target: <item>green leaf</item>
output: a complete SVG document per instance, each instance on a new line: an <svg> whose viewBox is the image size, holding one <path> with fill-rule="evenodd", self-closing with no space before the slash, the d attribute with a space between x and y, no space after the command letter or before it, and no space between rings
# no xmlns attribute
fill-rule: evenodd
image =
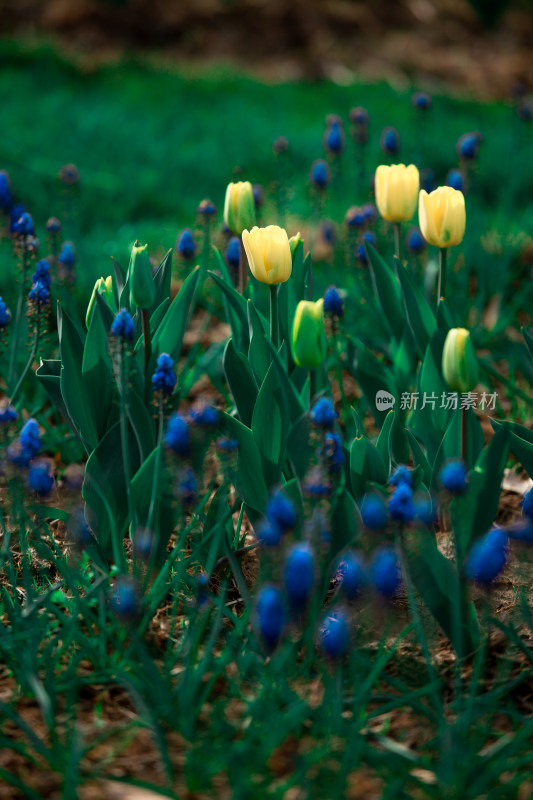
<svg viewBox="0 0 533 800"><path fill-rule="evenodd" d="M529 352L532 360L533 358L533 335L529 331L522 327L522 334Z"/></svg>
<svg viewBox="0 0 533 800"><path fill-rule="evenodd" d="M141 461L147 458L152 451L155 445L155 438L154 421L143 400L134 389L130 388L127 395L127 416L134 432Z"/></svg>
<svg viewBox="0 0 533 800"><path fill-rule="evenodd" d="M400 264L398 264L398 273L408 320L410 326L419 349L420 355L424 354L437 328L435 315L429 306L423 294L413 281L405 268Z"/></svg>
<svg viewBox="0 0 533 800"><path fill-rule="evenodd" d="M365 492L368 483L375 483L381 485L385 485L388 478L388 473L384 462L378 450L366 436L361 436L354 439L350 448L350 474L352 490L356 499L360 498Z"/></svg>
<svg viewBox="0 0 533 800"><path fill-rule="evenodd" d="M361 342L354 340L357 345L357 360L354 374L362 390L369 405L370 410L378 426L382 428L388 410L379 410L376 405L376 396L378 392L385 391L392 395L397 401L397 385L392 371L380 360Z"/></svg>
<svg viewBox="0 0 533 800"><path fill-rule="evenodd" d="M113 393L113 369L111 360L109 355L107 334L99 305L97 304L94 309L85 343L82 366L82 377L90 395L98 439L102 438L107 428L108 419Z"/></svg>
<svg viewBox="0 0 533 800"><path fill-rule="evenodd" d="M329 556L330 560L334 558L345 548L351 545L358 539L361 526L360 514L355 501L350 493L345 488L337 498L331 520L331 540Z"/></svg>
<svg viewBox="0 0 533 800"><path fill-rule="evenodd" d="M373 279L375 290L385 318L395 338L400 341L403 335L406 322L399 283L393 272L374 247L367 243L365 247L368 256L370 269Z"/></svg>
<svg viewBox="0 0 533 800"><path fill-rule="evenodd" d="M391 409L386 416L385 421L379 435L376 443L376 447L381 456L388 477L390 473L391 465L391 448L392 430L396 413Z"/></svg>
<svg viewBox="0 0 533 800"><path fill-rule="evenodd" d="M61 369L61 360L57 360L41 359L40 365L36 371L36 375L40 380L52 402L58 410L63 418L74 432L78 435L75 427L68 413L61 391L60 379Z"/></svg>
<svg viewBox="0 0 533 800"><path fill-rule="evenodd" d="M166 300L170 299L172 268L172 249L170 249L161 262L154 275L155 295L154 302L150 310L151 314Z"/></svg>
<svg viewBox="0 0 533 800"><path fill-rule="evenodd" d="M248 362L244 355L236 350L232 338L227 343L224 352L223 358L224 372L240 419L246 426L251 426L253 412L258 392L257 386Z"/></svg>
<svg viewBox="0 0 533 800"><path fill-rule="evenodd" d="M425 354L418 376L418 395L417 408L412 413L409 419L409 426L426 448L429 462L433 463L442 441L447 425L449 413L448 409L441 407L441 400L443 392L448 395L449 389L442 378L441 365L445 334L441 330L437 330L433 336ZM424 395L426 399L426 404L424 408Z"/></svg>
<svg viewBox="0 0 533 800"><path fill-rule="evenodd" d="M247 352L249 348L248 319L247 300L221 277L216 273L212 271L207 271L222 291L230 307L235 314L238 320L238 325L236 330L232 329L238 349Z"/></svg>
<svg viewBox="0 0 533 800"><path fill-rule="evenodd" d="M496 430L502 426L508 430L510 435L510 440L509 449L512 454L522 465L530 477L533 478L533 431L517 423L492 419L490 420L492 427Z"/></svg>
<svg viewBox="0 0 533 800"><path fill-rule="evenodd" d="M478 620L472 602L462 599L459 590L459 578L456 566L440 552L433 537L423 535L411 543L407 542L407 556L409 567L414 584L423 601L450 640L457 655L462 658L472 653L478 647L480 637Z"/></svg>
<svg viewBox="0 0 533 800"><path fill-rule="evenodd" d="M271 354L266 339L268 332L266 321L259 315L253 303L249 300L247 305L250 334L250 344L248 352L248 361L255 378L258 387L260 387L267 373L271 363Z"/></svg>
<svg viewBox="0 0 533 800"><path fill-rule="evenodd" d="M236 483L239 493L246 505L259 514L263 514L268 497L268 491L263 472L263 465L260 452L252 431L236 419L225 412L224 414L229 436L239 441L237 474Z"/></svg>
<svg viewBox="0 0 533 800"><path fill-rule="evenodd" d="M280 482L282 466L285 459L289 422L287 403L280 385L275 365L271 365L259 391L253 412L252 421L252 431L263 460L265 479L269 487Z"/></svg>
<svg viewBox="0 0 533 800"><path fill-rule="evenodd" d="M149 375L153 372L158 356L162 353L167 353L176 363L180 356L185 332L192 312L191 306L194 297L196 284L198 279L198 269L194 269L186 279L165 315L152 341L153 352L149 371Z"/></svg>
<svg viewBox="0 0 533 800"><path fill-rule="evenodd" d="M412 432L407 429L406 432L413 460L414 465L420 468L422 473L422 479L425 485L429 486L431 481L432 469L420 444Z"/></svg>
<svg viewBox="0 0 533 800"><path fill-rule="evenodd" d="M509 432L505 427L501 427L494 435L485 449L481 452L474 468L469 474L469 485L465 495L454 500L458 510L457 526L460 534L461 550L461 556L465 555L467 549L472 541L489 530L493 523L498 510L501 487L509 449Z"/></svg>
<svg viewBox="0 0 533 800"><path fill-rule="evenodd" d="M433 481L435 484L439 471L446 460L462 458L461 433L461 408L454 410L433 464ZM467 434L466 463L469 469L473 467L484 446L484 434L480 423L473 409L468 409L466 415Z"/></svg>
<svg viewBox="0 0 533 800"><path fill-rule="evenodd" d="M91 387L82 374L81 369L83 361L84 344L74 324L65 310L58 304L58 332L62 367L60 375L60 383L63 400L69 416L88 453L98 445L98 437L93 400L99 387Z"/></svg>
<svg viewBox="0 0 533 800"><path fill-rule="evenodd" d="M311 426L309 413L307 410L291 427L288 435L287 444L287 453L294 471L300 480L303 480L307 472L314 450L310 443L310 434Z"/></svg>

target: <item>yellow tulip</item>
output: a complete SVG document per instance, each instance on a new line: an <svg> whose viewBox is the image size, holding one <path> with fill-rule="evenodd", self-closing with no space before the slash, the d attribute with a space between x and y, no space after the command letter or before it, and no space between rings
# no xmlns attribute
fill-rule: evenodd
<svg viewBox="0 0 533 800"><path fill-rule="evenodd" d="M457 245L462 241L465 231L466 217L464 196L462 192L451 187L445 186L438 188L429 194L424 190L420 190L419 211L419 220L421 232L428 243L441 248L446 248Z"/></svg>
<svg viewBox="0 0 533 800"><path fill-rule="evenodd" d="M244 229L252 227L256 221L255 205L252 186L250 182L241 182L231 183L227 186L224 209L224 220L229 229L235 234L240 235Z"/></svg>
<svg viewBox="0 0 533 800"><path fill-rule="evenodd" d="M378 166L375 175L375 198L379 212L384 219L390 222L397 223L411 220L416 210L419 190L419 173L417 168L414 164L407 165L400 164L391 166L383 165Z"/></svg>
<svg viewBox="0 0 533 800"><path fill-rule="evenodd" d="M282 283L288 280L292 271L292 260L290 244L286 230L274 225L263 228L254 227L251 231L242 230L242 239L251 272L258 281L270 285Z"/></svg>

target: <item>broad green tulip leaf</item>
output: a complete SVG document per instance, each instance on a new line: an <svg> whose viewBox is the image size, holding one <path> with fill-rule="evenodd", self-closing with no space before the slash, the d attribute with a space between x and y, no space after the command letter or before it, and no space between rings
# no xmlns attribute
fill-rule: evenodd
<svg viewBox="0 0 533 800"><path fill-rule="evenodd" d="M339 553L347 547L353 544L358 539L362 525L359 510L355 501L351 494L345 488L337 498L334 507L331 519L331 538L329 558L331 560L337 557Z"/></svg>
<svg viewBox="0 0 533 800"><path fill-rule="evenodd" d="M100 388L96 386L90 386L90 382L84 379L81 370L83 359L84 344L74 324L65 309L58 305L58 332L62 367L60 375L60 383L62 396L69 416L72 421L76 431L89 454L98 445L98 435L96 425L94 404L98 402L98 395Z"/></svg>
<svg viewBox="0 0 533 800"><path fill-rule="evenodd" d="M437 328L435 315L429 306L423 294L418 287L413 281L405 268L400 264L398 264L398 273L408 320L411 329L419 350L421 357L425 352L428 345Z"/></svg>
<svg viewBox="0 0 533 800"><path fill-rule="evenodd" d="M251 426L253 413L258 393L257 386L248 361L244 355L236 350L232 339L229 339L225 348L223 359L224 371L240 420L245 426Z"/></svg>
<svg viewBox="0 0 533 800"><path fill-rule="evenodd" d="M384 462L378 450L366 436L355 437L350 448L350 474L352 490L355 498L358 499L366 492L368 483L375 483L381 485L385 485L388 479L388 473Z"/></svg>
<svg viewBox="0 0 533 800"><path fill-rule="evenodd" d="M303 480L307 472L314 450L310 443L310 436L311 424L308 410L301 417L293 423L288 435L287 446L287 453L294 471L300 480Z"/></svg>
<svg viewBox="0 0 533 800"><path fill-rule="evenodd" d="M509 432L505 427L501 427L494 435L485 449L481 452L473 470L469 473L469 484L466 494L453 500L458 509L457 522L461 545L461 557L465 555L470 543L489 530L495 520L498 509L502 482L509 449Z"/></svg>
<svg viewBox="0 0 533 800"><path fill-rule="evenodd" d="M127 396L127 415L134 432L141 459L141 461L147 458L152 451L155 445L155 440L154 421L152 416L144 402L134 389L129 389Z"/></svg>
<svg viewBox="0 0 533 800"><path fill-rule="evenodd" d="M267 373L271 363L271 352L265 338L268 333L266 322L259 315L252 302L248 300L248 315L250 334L250 344L248 352L248 361L259 389Z"/></svg>
<svg viewBox="0 0 533 800"><path fill-rule="evenodd" d="M461 409L457 408L452 413L450 420L433 464L433 482L435 483L439 472L445 461L462 457L461 450ZM474 466L484 446L484 437L481 425L473 409L468 409L466 413L467 436L466 455L466 464L469 469Z"/></svg>
<svg viewBox="0 0 533 800"><path fill-rule="evenodd" d="M445 334L439 330L434 334L425 354L423 362L419 371L417 392L418 396L416 406L409 419L409 426L426 448L429 462L433 462L440 446L447 426L449 411L446 407L442 407L442 397L448 395L449 390L442 377L441 366Z"/></svg>
<svg viewBox="0 0 533 800"><path fill-rule="evenodd" d="M533 478L533 431L517 423L492 419L490 421L493 428L496 431L503 427L509 431L510 437L509 449L512 454L523 467L531 478Z"/></svg>
<svg viewBox="0 0 533 800"><path fill-rule="evenodd" d="M208 273L219 287L230 307L236 316L238 323L232 330L236 344L241 351L248 352L249 347L248 318L248 314L247 307L248 301L219 275L209 269Z"/></svg>
<svg viewBox="0 0 533 800"><path fill-rule="evenodd" d="M406 322L399 283L394 273L373 246L367 243L365 246L376 293L383 311L384 317L397 341L400 341L403 335Z"/></svg>
<svg viewBox="0 0 533 800"><path fill-rule="evenodd" d="M431 484L432 469L421 446L411 430L406 430L408 440L414 464L416 467L421 469L423 482L428 486Z"/></svg>
<svg viewBox="0 0 533 800"><path fill-rule="evenodd" d="M285 457L289 424L288 405L279 381L275 366L272 364L259 391L252 416L252 431L263 460L265 478L268 486L270 487L280 482L282 468Z"/></svg>
<svg viewBox="0 0 533 800"><path fill-rule="evenodd" d="M387 476L389 476L391 467L391 449L392 431L395 415L395 411L391 409L388 413L386 417L376 443L376 447L383 461Z"/></svg>
<svg viewBox="0 0 533 800"><path fill-rule="evenodd" d="M195 269L186 279L160 324L153 338L152 344L153 352L149 370L150 375L155 369L157 358L161 353L167 353L176 363L180 357L184 335L193 311L192 303L198 278L198 269Z"/></svg>
<svg viewBox="0 0 533 800"><path fill-rule="evenodd" d="M380 360L361 342L357 342L357 360L354 374L364 394L373 417L380 428L383 426L386 416L392 405L383 408L376 406L376 398L385 397L388 393L398 403L398 393L395 379L390 368Z"/></svg>
<svg viewBox="0 0 533 800"><path fill-rule="evenodd" d="M467 600L462 601L459 589L459 578L456 566L439 551L435 539L425 532L413 542L408 540L406 544L407 558L412 579L418 593L449 639L457 655L462 658L472 653L478 647L480 637L479 626L473 603Z"/></svg>
<svg viewBox="0 0 533 800"><path fill-rule="evenodd" d="M112 261L114 273L113 287L117 308L120 308L120 301L124 288L126 278L126 274L120 264L112 257Z"/></svg>
<svg viewBox="0 0 533 800"><path fill-rule="evenodd" d="M252 431L236 419L225 412L224 416L229 436L239 441L236 485L243 502L258 514L263 514L268 497L268 491L263 472L263 465L260 452Z"/></svg>
<svg viewBox="0 0 533 800"><path fill-rule="evenodd" d="M41 359L40 365L36 371L36 377L40 380L52 402L58 410L63 418L74 432L78 435L75 427L68 413L61 391L60 379L61 369L61 359L53 360Z"/></svg>
<svg viewBox="0 0 533 800"><path fill-rule="evenodd" d="M164 301L170 298L171 288L172 264L172 248L166 254L157 269L154 275L155 294L155 298L150 310L151 316L159 308Z"/></svg>
<svg viewBox="0 0 533 800"><path fill-rule="evenodd" d="M82 365L82 374L84 382L87 386L91 396L93 413L99 441L106 432L108 420L113 394L113 369L108 346L108 338L99 305L96 305L86 337Z"/></svg>

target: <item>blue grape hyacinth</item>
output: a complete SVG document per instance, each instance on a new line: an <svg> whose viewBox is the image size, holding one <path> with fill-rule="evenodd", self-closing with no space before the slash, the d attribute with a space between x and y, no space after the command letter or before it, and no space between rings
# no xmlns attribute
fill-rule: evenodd
<svg viewBox="0 0 533 800"><path fill-rule="evenodd" d="M171 395L175 387L177 379L176 374L173 368L174 363L171 357L166 353L162 353L157 360L157 366L152 378L152 385L155 392L160 392L164 395Z"/></svg>
<svg viewBox="0 0 533 800"><path fill-rule="evenodd" d="M498 576L505 566L508 555L508 534L502 529L494 528L475 542L472 546L465 562L465 575L481 584L488 585Z"/></svg>
<svg viewBox="0 0 533 800"><path fill-rule="evenodd" d="M383 151L389 155L393 155L397 154L400 148L400 141L398 131L393 127L389 126L384 129L380 138L380 144Z"/></svg>
<svg viewBox="0 0 533 800"><path fill-rule="evenodd" d="M370 530L380 530L387 524L388 516L386 504L382 496L375 492L364 495L360 511L363 524Z"/></svg>
<svg viewBox="0 0 533 800"><path fill-rule="evenodd" d="M298 542L292 546L287 555L284 566L283 576L286 593L291 607L296 610L302 609L307 603L315 581L316 560L312 545L307 542Z"/></svg>
<svg viewBox="0 0 533 800"><path fill-rule="evenodd" d="M454 459L447 462L442 468L439 474L439 480L444 489L451 494L458 495L463 493L467 487L467 479L468 471L464 462L458 459Z"/></svg>
<svg viewBox="0 0 533 800"><path fill-rule="evenodd" d="M2 297L0 297L0 331L5 330L11 320L11 313Z"/></svg>
<svg viewBox="0 0 533 800"><path fill-rule="evenodd" d="M412 488L404 482L399 484L388 500L388 508L391 518L405 524L410 522L415 518L416 510L413 499L413 493Z"/></svg>
<svg viewBox="0 0 533 800"><path fill-rule="evenodd" d="M389 482L391 486L397 487L401 485L401 484L405 484L412 488L413 484L412 470L402 464L397 466L391 475Z"/></svg>
<svg viewBox="0 0 533 800"><path fill-rule="evenodd" d="M188 260L193 258L196 252L196 244L191 229L184 229L179 236L176 245L176 249L182 257Z"/></svg>
<svg viewBox="0 0 533 800"><path fill-rule="evenodd" d="M323 397L316 402L312 408L310 413L311 419L314 425L327 429L331 429L333 426L338 416L332 401L328 398Z"/></svg>
<svg viewBox="0 0 533 800"><path fill-rule="evenodd" d="M328 165L324 160L320 159L314 162L310 171L310 182L319 189L324 189L328 186L330 179L330 174Z"/></svg>
<svg viewBox="0 0 533 800"><path fill-rule="evenodd" d="M338 562L335 574L335 578L339 585L342 592L348 600L355 600L360 594L366 581L366 571L362 556L353 549L348 549L342 556Z"/></svg>
<svg viewBox="0 0 533 800"><path fill-rule="evenodd" d="M285 493L281 489L277 489L271 495L267 503L265 514L268 521L276 525L284 531L292 529L296 526L298 520L298 516L295 505Z"/></svg>
<svg viewBox="0 0 533 800"><path fill-rule="evenodd" d="M49 464L42 462L44 463L36 463L31 465L28 473L27 480L28 488L34 491L41 496L45 496L51 492L54 485L54 477Z"/></svg>
<svg viewBox="0 0 533 800"><path fill-rule="evenodd" d="M255 619L256 627L265 644L269 650L274 650L280 640L286 621L286 610L282 592L279 588L271 584L264 584L258 590L255 608Z"/></svg>
<svg viewBox="0 0 533 800"><path fill-rule="evenodd" d="M372 558L369 569L369 579L379 595L386 599L392 597L398 590L401 584L401 571L396 554L392 548L388 547L383 547L375 551Z"/></svg>
<svg viewBox="0 0 533 800"><path fill-rule="evenodd" d="M115 316L111 328L111 334L115 337L123 340L132 341L135 329L135 324L131 315L127 309L120 309Z"/></svg>
<svg viewBox="0 0 533 800"><path fill-rule="evenodd" d="M522 507L522 511L524 515L532 519L533 519L533 486L525 495L521 503Z"/></svg>
<svg viewBox="0 0 533 800"><path fill-rule="evenodd" d="M164 436L165 444L173 451L180 455L187 455L189 451L190 439L190 434L187 422L183 416L177 412L172 415L168 421Z"/></svg>
<svg viewBox="0 0 533 800"><path fill-rule="evenodd" d="M240 240L238 237L232 237L229 241L227 246L226 253L226 260L229 266L235 269L239 267L241 255Z"/></svg>
<svg viewBox="0 0 533 800"><path fill-rule="evenodd" d="M319 648L325 655L332 659L338 659L344 656L348 652L350 645L350 621L348 613L343 607L339 607L330 610L323 616L319 626L317 641Z"/></svg>
<svg viewBox="0 0 533 800"><path fill-rule="evenodd" d="M342 296L335 286L330 286L326 291L324 295L324 304L323 309L325 314L338 317L342 317L344 312Z"/></svg>

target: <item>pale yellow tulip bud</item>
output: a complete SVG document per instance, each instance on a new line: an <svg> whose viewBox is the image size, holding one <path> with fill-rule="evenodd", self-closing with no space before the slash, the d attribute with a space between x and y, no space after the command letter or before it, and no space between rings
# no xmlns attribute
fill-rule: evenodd
<svg viewBox="0 0 533 800"><path fill-rule="evenodd" d="M235 234L240 235L244 229L250 228L255 224L256 220L255 204L252 185L249 181L232 183L227 186L224 209L224 220L229 229Z"/></svg>
<svg viewBox="0 0 533 800"><path fill-rule="evenodd" d="M380 214L385 220L395 223L411 220L415 212L418 200L419 188L419 173L417 167L412 164L407 166L401 164L392 166L382 165L378 166L375 175L375 199Z"/></svg>
<svg viewBox="0 0 533 800"><path fill-rule="evenodd" d="M449 331L446 338L443 350L442 363L443 376L451 390L460 393L465 393L473 391L477 384L479 376L479 370L474 348L472 344L469 331L463 328L456 328Z"/></svg>
<svg viewBox="0 0 533 800"><path fill-rule="evenodd" d="M465 203L463 192L448 186L438 188L429 194L424 190L420 190L419 209L419 221L421 232L428 243L441 248L446 248L457 245L461 242L464 236L466 221Z"/></svg>
<svg viewBox="0 0 533 800"><path fill-rule="evenodd" d="M265 228L254 227L251 231L243 230L242 239L251 272L258 281L270 285L282 283L288 280L292 271L292 263L291 248L286 230L277 226L272 225Z"/></svg>

